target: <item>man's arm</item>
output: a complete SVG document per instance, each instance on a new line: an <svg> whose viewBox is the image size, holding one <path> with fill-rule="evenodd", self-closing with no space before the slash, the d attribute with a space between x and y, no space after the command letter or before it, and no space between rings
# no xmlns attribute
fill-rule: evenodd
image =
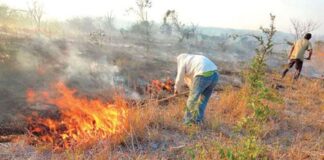
<svg viewBox="0 0 324 160"><path fill-rule="evenodd" d="M290 59L292 54L295 47L294 43L293 46L292 46L289 54L288 59Z"/></svg>
<svg viewBox="0 0 324 160"><path fill-rule="evenodd" d="M177 72L177 76L175 81L175 85L174 90L176 95L179 91L183 81L185 73L185 63L184 65L182 61L178 61Z"/></svg>
<svg viewBox="0 0 324 160"><path fill-rule="evenodd" d="M313 50L312 49L312 45L313 44L309 43L308 48L309 55L306 59L306 60L310 60L312 55Z"/></svg>
<svg viewBox="0 0 324 160"><path fill-rule="evenodd" d="M309 52L309 56L305 59L307 60L311 60L311 58L313 51L311 48L309 51L308 49Z"/></svg>

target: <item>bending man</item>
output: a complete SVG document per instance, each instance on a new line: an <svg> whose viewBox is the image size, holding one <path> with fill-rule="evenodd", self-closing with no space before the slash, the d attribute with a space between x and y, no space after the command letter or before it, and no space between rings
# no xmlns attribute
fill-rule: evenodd
<svg viewBox="0 0 324 160"><path fill-rule="evenodd" d="M183 82L187 84L190 90L189 96L187 101L185 114L184 117L184 123L187 124L194 123L198 124L202 123L204 117L204 113L209 99L213 91L213 89L218 81L219 76L217 70L217 66L210 60L207 57L200 55L180 54L177 58L177 64L178 66L177 71L177 75L175 83L175 94L178 93Z"/></svg>
<svg viewBox="0 0 324 160"><path fill-rule="evenodd" d="M289 55L289 59L290 61L288 65L288 69L287 67L282 74L282 77L283 79L291 67L292 68L295 64L296 71L294 77L294 78L296 81L299 77L302 69L305 51L309 51L309 55L306 59L306 60L310 60L312 55L312 46L310 42L308 41L311 39L312 35L309 33L307 33L304 37L303 39L300 39L295 42L292 47Z"/></svg>

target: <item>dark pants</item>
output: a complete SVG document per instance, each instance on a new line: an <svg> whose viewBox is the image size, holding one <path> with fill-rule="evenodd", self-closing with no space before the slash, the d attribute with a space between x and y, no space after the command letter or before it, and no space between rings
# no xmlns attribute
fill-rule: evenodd
<svg viewBox="0 0 324 160"><path fill-rule="evenodd" d="M295 71L294 79L298 79L300 75L302 69L303 63L304 62L299 59L291 59L288 65L288 69L287 67L282 74L282 77L283 79L291 67L292 68L295 64L296 73Z"/></svg>

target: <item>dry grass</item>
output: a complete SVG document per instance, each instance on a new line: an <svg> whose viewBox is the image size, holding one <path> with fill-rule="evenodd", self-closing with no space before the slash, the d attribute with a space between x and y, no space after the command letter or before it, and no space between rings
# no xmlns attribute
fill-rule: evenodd
<svg viewBox="0 0 324 160"><path fill-rule="evenodd" d="M225 87L223 91L219 93L217 98L212 98L210 101L206 117L209 118L213 118L220 119L225 123L231 124L235 124L240 119L248 114L248 110L245 104L247 103L247 88L248 87L244 86L240 89L237 89L233 87L229 86Z"/></svg>
<svg viewBox="0 0 324 160"><path fill-rule="evenodd" d="M134 107L130 108L129 133L121 144L116 145L109 143L109 141L101 141L85 150L81 150L66 151L62 153L54 153L47 151L39 150L33 151L33 149L23 152L33 152L22 156L16 152L11 152L14 158L21 157L33 159L195 159L220 159L219 150L219 146L235 145L241 136L233 131L234 126L244 117L251 112L246 106L247 96L247 90L245 86L239 89L228 86L222 91L212 96L206 112L206 121L205 125L188 127L182 124L182 120L186 98L185 97L177 99L166 105L159 105L153 101L145 106ZM270 159L323 159L324 143L323 125L324 119L323 113L324 101L324 84L323 80L303 78L296 82L294 82L289 78L282 81L277 74L273 74L266 77L270 77L267 84L272 87L283 86L276 89L285 102L277 104L270 104L270 106L277 114L268 121L262 137L262 144L266 150L266 156ZM18 144L22 148L30 148L22 144Z"/></svg>
<svg viewBox="0 0 324 160"><path fill-rule="evenodd" d="M324 158L324 148L322 144L324 143L324 133L323 135L324 123L323 109L324 101L324 80L304 78L304 77L297 81L292 81L291 76L283 81L278 81L280 75L275 75L273 79L270 80L270 83L283 85L285 87L279 91L285 102L283 105L277 107L276 111L278 112L278 119L275 123L271 133L270 132L267 138L270 143L274 143L273 141L277 141L279 148L281 154L275 156L275 158L286 159L319 159Z"/></svg>

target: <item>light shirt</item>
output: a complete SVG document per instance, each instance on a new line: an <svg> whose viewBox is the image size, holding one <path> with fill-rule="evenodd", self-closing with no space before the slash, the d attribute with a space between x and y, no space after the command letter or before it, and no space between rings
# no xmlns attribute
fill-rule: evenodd
<svg viewBox="0 0 324 160"><path fill-rule="evenodd" d="M178 64L177 71L177 76L175 82L175 91L180 91L181 85L182 85L184 81L187 86L191 89L192 89L192 84L194 77L199 76L206 76L206 72L208 75L210 71L217 71L217 66L210 60L206 57L202 55L181 54L180 54L177 58L177 66Z"/></svg>
<svg viewBox="0 0 324 160"><path fill-rule="evenodd" d="M304 60L304 55L306 50L311 50L312 48L312 46L310 42L308 41L310 40L304 39L299 39L301 40L297 40L294 44L294 48L292 53L290 59L298 59L302 61Z"/></svg>

